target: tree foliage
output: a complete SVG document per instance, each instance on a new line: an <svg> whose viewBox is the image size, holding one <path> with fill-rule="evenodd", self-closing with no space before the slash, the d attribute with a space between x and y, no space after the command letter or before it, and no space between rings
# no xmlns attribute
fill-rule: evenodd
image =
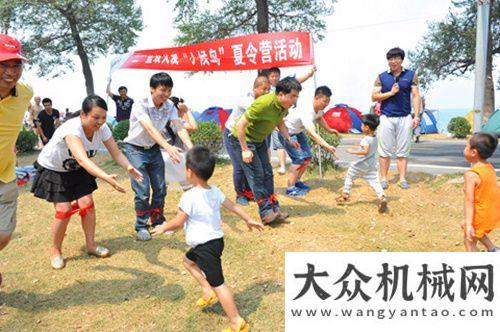
<svg viewBox="0 0 500 332"><path fill-rule="evenodd" d="M443 21L429 23L428 30L414 52L410 52L409 58L414 68L418 70L420 81L425 90L434 82L452 76L461 76L473 70L475 61L477 0L455 0L449 13ZM496 0L492 2L490 16L490 39L488 56L490 65L494 56L500 53L500 1Z"/></svg>
<svg viewBox="0 0 500 332"><path fill-rule="evenodd" d="M175 7L177 15L175 21L180 34L176 38L176 42L180 45L222 38L230 36L262 32L293 31L303 30L311 32L315 38L320 40L324 38L324 32L326 25L325 17L333 13L333 5L337 0L276 0L272 1L262 0L221 0L215 6L213 1L204 2L200 5L201 1L193 0L177 0Z"/></svg>
<svg viewBox="0 0 500 332"><path fill-rule="evenodd" d="M39 76L57 76L64 73L69 69L74 70L75 64L71 55L78 55L81 60L87 88L87 93L93 93L93 80L90 66L97 57L111 53L123 53L136 43L139 31L143 29L141 9L131 0L108 1L102 0L0 0L0 28L11 33L22 40L23 50L33 65L37 67Z"/></svg>

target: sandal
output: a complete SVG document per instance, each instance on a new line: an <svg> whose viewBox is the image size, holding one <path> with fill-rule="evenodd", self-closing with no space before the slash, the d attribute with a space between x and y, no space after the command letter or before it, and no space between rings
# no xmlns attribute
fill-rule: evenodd
<svg viewBox="0 0 500 332"><path fill-rule="evenodd" d="M204 297L200 297L196 302L196 306L200 308L201 309L203 309L209 306L218 302L218 299L214 291L213 293L213 290L209 298L207 299L202 298Z"/></svg>
<svg viewBox="0 0 500 332"><path fill-rule="evenodd" d="M387 200L385 199L381 199L379 204L378 207L378 212L381 213L385 213L387 210Z"/></svg>
<svg viewBox="0 0 500 332"><path fill-rule="evenodd" d="M250 324L246 322L243 318L240 318L239 323L238 321L237 329L235 330L231 329L231 327L225 328L227 329L222 330L222 332L234 332L232 331L241 332L249 332L250 330Z"/></svg>
<svg viewBox="0 0 500 332"><path fill-rule="evenodd" d="M57 270L62 269L65 267L65 261L63 257L61 256L58 256L51 258L51 264L52 268Z"/></svg>
<svg viewBox="0 0 500 332"><path fill-rule="evenodd" d="M98 246L92 251L87 251L88 255L95 256L95 257L104 258L110 256L110 250L102 246Z"/></svg>

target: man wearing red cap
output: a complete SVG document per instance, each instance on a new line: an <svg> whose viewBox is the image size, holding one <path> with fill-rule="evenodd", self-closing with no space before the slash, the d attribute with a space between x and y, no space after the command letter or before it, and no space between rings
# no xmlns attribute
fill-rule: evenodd
<svg viewBox="0 0 500 332"><path fill-rule="evenodd" d="M22 62L27 60L21 55L21 45L16 39L4 34L0 34L0 157L0 250L2 250L9 242L16 225L16 218L17 198L18 194L16 182L15 169L16 158L15 151L15 143L19 134L23 118L33 94L31 87L23 82L18 82L22 74ZM0 286L2 281L2 277L0 273Z"/></svg>

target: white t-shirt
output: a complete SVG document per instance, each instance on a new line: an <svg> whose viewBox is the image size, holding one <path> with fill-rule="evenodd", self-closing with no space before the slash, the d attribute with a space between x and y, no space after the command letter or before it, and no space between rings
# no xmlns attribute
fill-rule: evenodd
<svg viewBox="0 0 500 332"><path fill-rule="evenodd" d="M153 125L158 131L162 132L169 120L179 119L177 109L172 101L168 99L158 110L153 102L151 96L146 97L133 104L130 119L130 125L128 135L124 141L137 146L146 147L152 146L156 143L149 135L143 127L139 120L146 119L150 119Z"/></svg>
<svg viewBox="0 0 500 332"><path fill-rule="evenodd" d="M193 248L199 245L215 239L222 238L224 235L221 225L221 217L220 212L221 206L225 199L225 196L220 189L215 186L210 186L210 189L206 189L194 187L183 194L180 200L179 208L189 216L188 220L184 225L186 239L186 243Z"/></svg>
<svg viewBox="0 0 500 332"><path fill-rule="evenodd" d="M88 140L84 133L80 117L76 117L67 121L57 128L52 138L46 146L42 150L36 161L43 167L58 172L67 172L77 170L81 167L73 157L65 141L65 137L69 135L73 135L80 138L89 158L95 157L101 143L111 138L112 134L110 129L106 124L102 125L99 130L95 132L91 141Z"/></svg>
<svg viewBox="0 0 500 332"><path fill-rule="evenodd" d="M377 154L377 145L378 145L376 136L365 136L360 143L361 147L368 146L369 148L367 154L363 156L359 156L359 159L353 162L352 166L362 170L377 170L376 152Z"/></svg>
<svg viewBox="0 0 500 332"><path fill-rule="evenodd" d="M288 114L285 118L285 124L287 127L290 135L298 134L305 131L307 127L315 125L316 120L323 116L323 111L316 112L312 109L302 110L295 108L292 109L290 109Z"/></svg>
<svg viewBox="0 0 500 332"><path fill-rule="evenodd" d="M234 106L232 111L230 115L225 124L225 128L231 131L236 122L236 121L247 109L254 101L255 99L253 92L250 92L245 95L238 104Z"/></svg>

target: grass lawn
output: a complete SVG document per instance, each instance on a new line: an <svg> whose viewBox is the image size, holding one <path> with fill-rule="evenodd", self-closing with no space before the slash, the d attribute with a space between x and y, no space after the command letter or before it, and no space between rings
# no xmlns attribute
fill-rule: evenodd
<svg viewBox="0 0 500 332"><path fill-rule="evenodd" d="M145 243L134 241L134 215L132 190L120 194L101 181L94 195L97 211L97 241L111 250L114 255L105 259L90 257L84 252L84 240L78 217L74 216L69 226L63 249L67 262L66 268L59 271L52 270L49 262L50 222L54 214L51 204L33 197L25 187L20 192L17 229L9 246L1 252L0 269L4 276L4 285L0 291L0 331L22 330L149 331L218 331L228 323L219 304L201 312L193 305L200 293L195 281L184 271L181 261L186 248L182 229L171 236L162 236ZM314 188L307 196L293 199L280 195L282 209L292 214L288 223L266 228L262 233L248 232L244 223L235 216L223 212L226 245L223 260L226 282L232 287L239 310L253 325L253 331L284 331L284 252L292 251L463 251L460 225L463 213L460 175L435 177L423 174L410 174L411 189L403 192L393 182L388 190L389 212L383 216L377 213L375 193L359 179L353 188L351 202L344 206L337 206L334 200L343 184L345 171L329 171L321 181L315 172L306 175L306 181ZM234 199L230 164L217 167L212 183ZM174 215L181 191L169 190L165 209L168 220ZM108 171L117 172L126 188L130 188L128 179L102 154L96 161ZM278 194L284 192L285 176L275 176ZM34 155L20 156L19 164L24 165L34 160ZM258 218L256 204L244 208ZM491 237L500 243L500 231Z"/></svg>

